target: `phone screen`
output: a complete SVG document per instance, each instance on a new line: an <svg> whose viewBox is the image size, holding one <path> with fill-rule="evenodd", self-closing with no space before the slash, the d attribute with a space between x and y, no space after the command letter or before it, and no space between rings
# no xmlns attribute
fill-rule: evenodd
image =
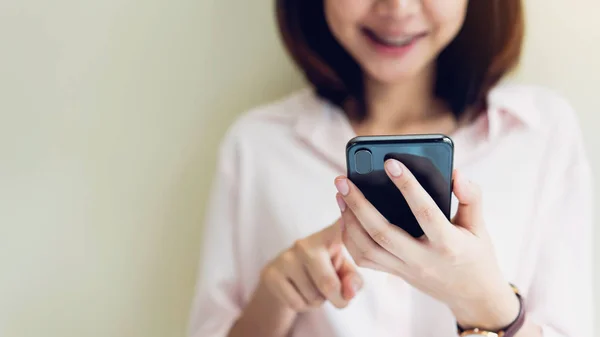
<svg viewBox="0 0 600 337"><path fill-rule="evenodd" d="M414 237L419 237L424 234L415 217L401 193L387 175L384 169L384 162L391 158L401 161L413 174L419 182L432 198L448 219L450 218L453 160L453 146L451 140L446 136L415 137L410 136L390 137L358 137L348 144L347 153L348 177L389 222L402 228Z"/></svg>

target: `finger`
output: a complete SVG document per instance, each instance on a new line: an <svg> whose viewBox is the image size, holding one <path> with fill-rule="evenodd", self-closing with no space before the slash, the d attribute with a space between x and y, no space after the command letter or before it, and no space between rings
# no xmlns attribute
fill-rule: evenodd
<svg viewBox="0 0 600 337"><path fill-rule="evenodd" d="M289 305L293 310L297 311L301 311L305 309L308 305L308 304L291 281L290 279L285 279L285 281L281 282L279 286L280 286L280 293L282 297Z"/></svg>
<svg viewBox="0 0 600 337"><path fill-rule="evenodd" d="M430 241L435 242L443 241L452 228L451 224L435 202L423 187L419 183L415 177L406 166L398 161L392 159L385 162L385 167L386 171L393 182L398 188L404 197L415 217Z"/></svg>
<svg viewBox="0 0 600 337"><path fill-rule="evenodd" d="M336 248L335 245L341 243L341 234L342 230L341 217L333 224L323 229L319 232L312 235L318 237L323 246L330 248Z"/></svg>
<svg viewBox="0 0 600 337"><path fill-rule="evenodd" d="M348 179L344 177L338 177L335 182L337 190L347 206L343 214L350 210L353 215L351 218L343 218L345 231L349 225L348 221L353 221L352 219L356 218L355 223L362 227L375 243L394 255L399 258L404 259L412 254L420 248L420 243L401 228L389 223L373 205L367 200L359 189Z"/></svg>
<svg viewBox="0 0 600 337"><path fill-rule="evenodd" d="M478 186L469 180L459 172L455 170L454 185L454 192L459 202L457 213L454 219L455 224L467 229L475 234L483 228L483 217L481 192Z"/></svg>
<svg viewBox="0 0 600 337"><path fill-rule="evenodd" d="M285 256L284 262L281 267L286 276L294 286L302 297L307 305L313 307L319 306L324 300L324 299L310 279L301 262L296 258L294 254L290 254Z"/></svg>
<svg viewBox="0 0 600 337"><path fill-rule="evenodd" d="M332 262L334 266L334 269L339 272L340 268L341 268L344 261L344 257L341 253L341 246L334 255Z"/></svg>
<svg viewBox="0 0 600 337"><path fill-rule="evenodd" d="M366 231L360 224L358 219L350 208L347 208L342 215L344 223L345 230L343 239L348 251L356 263L360 266L364 266L373 262L378 264L390 271L401 270L404 266L403 260L384 249L374 241Z"/></svg>
<svg viewBox="0 0 600 337"><path fill-rule="evenodd" d="M394 273L390 269L385 267L374 261L370 260L366 258L362 258L359 262L360 262L358 265L363 268L365 268L377 271L388 273ZM353 251L358 251L358 248L356 248L356 244L354 244L350 239L347 244L347 249L351 255ZM349 280L345 282L349 283Z"/></svg>
<svg viewBox="0 0 600 337"><path fill-rule="evenodd" d="M344 308L348 303L342 298L341 291L341 283L332 262L329 252L325 250L322 250L317 252L312 252L304 256L303 263L313 283L324 298L329 301L338 308Z"/></svg>
<svg viewBox="0 0 600 337"><path fill-rule="evenodd" d="M403 153L391 154L390 158L398 161L402 163L416 176L418 181L422 181L423 186L429 185L432 191L446 191L448 183L441 172L429 158L422 156Z"/></svg>
<svg viewBox="0 0 600 337"><path fill-rule="evenodd" d="M270 268L266 273L265 278L267 278L269 284L275 285L273 289L275 294L282 302L287 304L291 308L295 311L300 311L304 309L307 304L302 296L298 292L295 287L285 275L284 273L280 271L275 268Z"/></svg>
<svg viewBox="0 0 600 337"><path fill-rule="evenodd" d="M338 276L341 281L342 287L342 295L345 300L348 301L355 297L358 292L359 292L363 285L363 281L356 267L352 261L343 257L340 268L338 270Z"/></svg>

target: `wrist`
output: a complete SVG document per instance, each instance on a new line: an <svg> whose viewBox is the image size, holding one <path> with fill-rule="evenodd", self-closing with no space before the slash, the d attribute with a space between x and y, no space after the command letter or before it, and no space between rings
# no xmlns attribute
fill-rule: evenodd
<svg viewBox="0 0 600 337"><path fill-rule="evenodd" d="M488 292L480 298L456 302L451 308L453 313L459 326L464 329L477 328L488 331L497 331L507 327L518 317L520 308L520 302L514 291L510 285L507 284Z"/></svg>
<svg viewBox="0 0 600 337"><path fill-rule="evenodd" d="M269 289L264 283L260 282L256 288L251 299L238 319L227 337L249 336L278 337L287 336L297 315L297 313L279 300Z"/></svg>

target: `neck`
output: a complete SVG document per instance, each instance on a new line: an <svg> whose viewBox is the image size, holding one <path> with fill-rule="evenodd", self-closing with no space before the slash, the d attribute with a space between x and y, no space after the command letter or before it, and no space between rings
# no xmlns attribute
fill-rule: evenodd
<svg viewBox="0 0 600 337"><path fill-rule="evenodd" d="M392 134L438 132L449 132L452 116L449 110L434 96L434 89L435 73L434 69L429 69L424 73L411 80L393 84L382 83L371 79L366 79L365 86L365 93L367 113L367 118L354 128L359 134Z"/></svg>

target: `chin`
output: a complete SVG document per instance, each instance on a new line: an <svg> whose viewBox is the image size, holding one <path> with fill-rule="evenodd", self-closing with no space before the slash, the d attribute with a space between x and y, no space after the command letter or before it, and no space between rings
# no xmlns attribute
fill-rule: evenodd
<svg viewBox="0 0 600 337"><path fill-rule="evenodd" d="M397 66L393 67L383 67L367 68L366 73L368 77L375 81L379 83L386 84L401 84L414 79L422 75L423 68L419 67L400 67Z"/></svg>

